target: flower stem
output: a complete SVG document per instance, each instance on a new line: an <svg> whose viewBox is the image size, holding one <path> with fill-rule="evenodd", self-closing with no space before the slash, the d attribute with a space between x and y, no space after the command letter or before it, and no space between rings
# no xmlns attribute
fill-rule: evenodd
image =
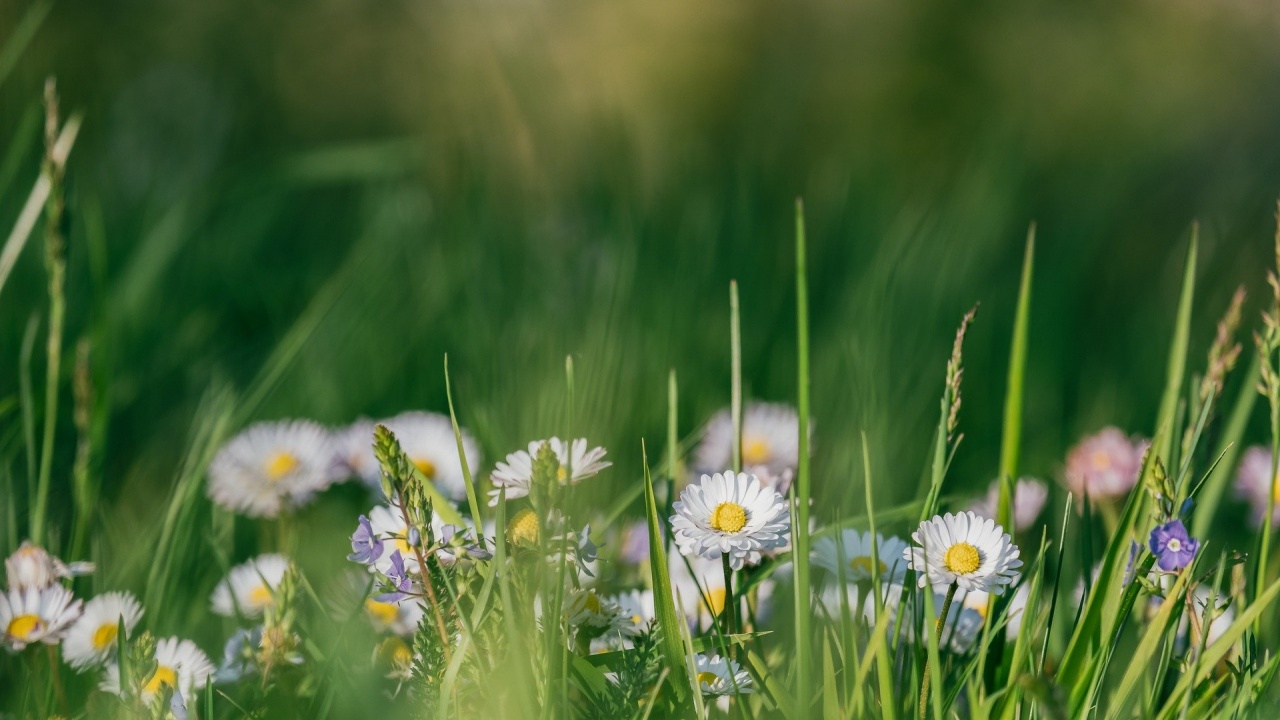
<svg viewBox="0 0 1280 720"><path fill-rule="evenodd" d="M738 632L737 615L737 604L733 589L733 572L730 562L729 555L726 553L721 556L725 587L725 595L724 606L722 610L725 620L725 635L729 636ZM730 644L726 636L726 645Z"/></svg>
<svg viewBox="0 0 1280 720"><path fill-rule="evenodd" d="M927 654L919 703L919 719L924 720L928 715L929 694L931 683L931 667ZM936 640L940 645L944 627L958 586L953 582L949 587L942 606L940 615L936 622Z"/></svg>

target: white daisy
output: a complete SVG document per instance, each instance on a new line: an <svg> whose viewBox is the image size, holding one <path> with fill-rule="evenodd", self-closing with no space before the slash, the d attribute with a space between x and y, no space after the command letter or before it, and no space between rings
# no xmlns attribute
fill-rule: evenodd
<svg viewBox="0 0 1280 720"><path fill-rule="evenodd" d="M753 402L744 407L742 422L742 459L744 471L758 476L763 483L785 494L793 478L798 460L798 416L794 408L784 404ZM699 474L710 473L732 466L733 426L730 408L719 411L708 423L701 441L693 455L692 469Z"/></svg>
<svg viewBox="0 0 1280 720"><path fill-rule="evenodd" d="M252 517L271 517L306 504L335 480L334 449L331 433L320 425L307 421L260 422L241 432L219 450L208 469L208 494L213 501L225 508Z"/></svg>
<svg viewBox="0 0 1280 720"><path fill-rule="evenodd" d="M374 628L379 632L389 632L402 637L411 637L415 633L424 614L424 608L417 599L408 598L396 603L382 602L373 598L368 598L364 604L366 614Z"/></svg>
<svg viewBox="0 0 1280 720"><path fill-rule="evenodd" d="M91 666L104 664L113 659L118 639L119 623L123 620L126 633L131 633L143 614L142 607L134 596L127 592L109 592L94 598L84 605L82 616L68 629L62 645L63 659L79 672Z"/></svg>
<svg viewBox="0 0 1280 720"><path fill-rule="evenodd" d="M720 696L753 693L752 678L737 662L727 658L722 658L717 654L710 655L698 654L695 659L695 676L703 695Z"/></svg>
<svg viewBox="0 0 1280 720"><path fill-rule="evenodd" d="M641 634L655 617L655 610L653 594L651 590L633 590L613 596L609 600L617 605L621 610L621 614L626 620L626 624L621 629L622 634L629 636L636 636Z"/></svg>
<svg viewBox="0 0 1280 720"><path fill-rule="evenodd" d="M94 569L93 563L79 562L68 564L47 552L44 548L34 544L27 540L11 555L5 560L6 576L9 589L44 589L60 579L91 573Z"/></svg>
<svg viewBox="0 0 1280 720"><path fill-rule="evenodd" d="M362 417L351 424L332 432L332 441L338 466L336 471L349 478L358 478L376 489L380 489L380 469L373 451L373 435L377 423L370 419Z"/></svg>
<svg viewBox="0 0 1280 720"><path fill-rule="evenodd" d="M610 599L603 597L592 589L578 589L570 591L564 602L564 618L571 627L585 627L604 631L615 630L619 631L630 623L630 617L623 614L623 608Z"/></svg>
<svg viewBox="0 0 1280 720"><path fill-rule="evenodd" d="M209 658L190 640L171 637L157 641L155 653L156 669L142 685L142 700L148 703L165 685L186 699L192 697L192 693L204 688L215 669ZM119 695L121 691L118 665L110 664L107 669L100 687L104 691Z"/></svg>
<svg viewBox="0 0 1280 720"><path fill-rule="evenodd" d="M1022 565L1018 548L1000 526L971 512L948 514L923 521L911 538L921 546L904 549L904 556L911 569L919 573L919 587L929 583L936 588L949 586L954 583L962 590L981 590L1000 594L1019 577L1017 570Z"/></svg>
<svg viewBox="0 0 1280 720"><path fill-rule="evenodd" d="M10 651L17 652L36 642L55 644L62 638L68 628L81 614L82 601L74 598L70 590L57 584L42 589L30 588L9 590L6 594L0 594L0 629L4 630L3 643Z"/></svg>
<svg viewBox="0 0 1280 720"><path fill-rule="evenodd" d="M442 414L411 410L380 422L396 436L404 453L423 475L446 497L456 502L466 500L467 490L451 418ZM342 452L348 467L373 488L380 488L380 468L372 447L373 423L366 420L358 422L343 433ZM460 429L468 467L473 474L477 472L482 459L478 442L464 429Z"/></svg>
<svg viewBox="0 0 1280 720"><path fill-rule="evenodd" d="M373 662L375 666L385 673L385 677L403 682L409 680L412 676L412 668L415 657L414 653L406 641L396 636L389 636L379 643L375 648L373 655Z"/></svg>
<svg viewBox="0 0 1280 720"><path fill-rule="evenodd" d="M1006 637L1010 640L1015 639L1020 632L1029 593L1029 586L1024 583L1014 593L1009 603L1005 616L1007 620L1005 626ZM989 607L990 594L980 589L962 593L958 593L954 601L966 609L971 610L979 614L985 623Z"/></svg>
<svg viewBox="0 0 1280 720"><path fill-rule="evenodd" d="M1038 518L1046 503L1048 496L1048 485L1033 478L1021 478L1016 482L1012 502L1015 529L1019 531L1029 528ZM999 479L990 484L987 495L971 503L967 509L981 517L997 517L1000 490Z"/></svg>
<svg viewBox="0 0 1280 720"><path fill-rule="evenodd" d="M491 476L495 489L489 491L491 507L496 505L504 489L507 500L528 496L533 472L533 460L545 444L549 443L559 462L559 480L561 484L575 484L598 473L612 464L603 460L606 451L602 446L589 449L586 438L579 438L567 443L554 436L547 440L538 440L530 443L527 451L521 450L507 455L505 462L498 462Z"/></svg>
<svg viewBox="0 0 1280 720"><path fill-rule="evenodd" d="M716 559L727 552L732 569L739 570L746 564L759 564L763 552L784 546L789 541L790 519L787 503L777 491L766 487L753 475L728 472L702 476L701 483L688 486L673 507L676 513L670 520L675 543L683 554Z"/></svg>
<svg viewBox="0 0 1280 720"><path fill-rule="evenodd" d="M260 616L265 608L274 603L274 593L290 566L289 560L278 553L259 556L231 569L228 575L215 588L211 596L212 612L227 617L242 616L248 618Z"/></svg>
<svg viewBox="0 0 1280 720"><path fill-rule="evenodd" d="M870 579L874 573L885 581L900 581L906 572L906 564L902 555L907 546L906 542L894 536L886 538L877 534L876 551L877 561L873 562L872 553L871 533L846 528L837 535L827 535L819 537L814 541L812 556L814 564L827 570L836 578L843 576L844 582L857 582ZM841 557L845 563L841 574Z"/></svg>

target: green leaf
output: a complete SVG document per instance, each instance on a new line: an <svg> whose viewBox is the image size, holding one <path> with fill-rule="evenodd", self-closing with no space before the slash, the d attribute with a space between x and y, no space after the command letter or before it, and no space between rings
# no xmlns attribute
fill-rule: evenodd
<svg viewBox="0 0 1280 720"><path fill-rule="evenodd" d="M1012 509L1014 485L1017 477L1022 424L1024 388L1028 341L1030 307L1035 241L1035 226L1033 222L1028 231L1024 260L1011 345L1004 412L999 476L1000 486L997 520L1013 538L1014 528Z"/></svg>
<svg viewBox="0 0 1280 720"><path fill-rule="evenodd" d="M1117 718L1126 716L1131 693L1150 668L1151 659L1166 641L1171 622L1176 623L1176 618L1181 616L1176 612L1182 607L1184 590L1192 575L1193 568L1187 568L1180 573L1174 585L1168 592L1155 617L1145 629L1142 638L1127 662L1127 667L1109 710L1108 717Z"/></svg>
<svg viewBox="0 0 1280 720"><path fill-rule="evenodd" d="M651 578L654 600L655 617L662 632L661 648L666 664L671 670L671 685L680 699L684 699L686 688L683 682L686 678L684 655L679 636L679 629L682 623L676 611L668 568L666 551L646 451L642 440L642 456L644 479L644 494L649 537Z"/></svg>
<svg viewBox="0 0 1280 720"><path fill-rule="evenodd" d="M796 199L796 270L798 395L797 408L799 423L796 479L792 489L794 493L796 522L792 527L795 600L796 694L797 701L796 716L807 717L812 696L811 606L810 561L810 537L809 524L811 493L811 463L809 447L810 404L809 341L809 320L806 265L806 246L803 201Z"/></svg>

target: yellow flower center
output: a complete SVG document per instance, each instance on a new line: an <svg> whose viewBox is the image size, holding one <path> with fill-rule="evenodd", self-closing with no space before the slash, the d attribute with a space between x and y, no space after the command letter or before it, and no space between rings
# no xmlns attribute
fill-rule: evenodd
<svg viewBox="0 0 1280 720"><path fill-rule="evenodd" d="M568 471L565 466L559 465L557 469L557 479L562 483L566 482L568 475Z"/></svg>
<svg viewBox="0 0 1280 720"><path fill-rule="evenodd" d="M32 614L15 616L9 623L6 631L8 635L19 640L26 641L32 639L33 636L42 629L44 625L40 616Z"/></svg>
<svg viewBox="0 0 1280 720"><path fill-rule="evenodd" d="M960 542L950 547L946 552L943 558L943 563L948 570L957 574L967 574L976 571L981 563L980 553L976 547L966 542Z"/></svg>
<svg viewBox="0 0 1280 720"><path fill-rule="evenodd" d="M299 467L301 461L294 455L286 451L279 451L268 457L263 466L264 472L269 480L273 482L280 480L294 471Z"/></svg>
<svg viewBox="0 0 1280 720"><path fill-rule="evenodd" d="M365 608L368 614L374 622L384 626L389 625L394 622L398 615L398 608L395 604L382 602L372 599L365 600Z"/></svg>
<svg viewBox="0 0 1280 720"><path fill-rule="evenodd" d="M412 651L405 641L397 637L392 636L383 641L379 646L377 652L377 657L384 665L394 669L406 668L412 664L413 656Z"/></svg>
<svg viewBox="0 0 1280 720"><path fill-rule="evenodd" d="M638 615L632 615L630 619L634 625L640 625L644 622L642 616L637 614Z"/></svg>
<svg viewBox="0 0 1280 720"><path fill-rule="evenodd" d="M413 549L408 542L406 538L402 537L396 537L392 539L394 547L400 552L403 559L409 559L414 553Z"/></svg>
<svg viewBox="0 0 1280 720"><path fill-rule="evenodd" d="M1111 465L1111 458L1109 452L1098 450L1090 454L1089 459L1091 467L1095 470L1107 470Z"/></svg>
<svg viewBox="0 0 1280 720"><path fill-rule="evenodd" d="M539 523L536 514L530 509L526 508L520 511L510 522L507 529L507 537L511 542L518 543L537 544L539 537Z"/></svg>
<svg viewBox="0 0 1280 720"><path fill-rule="evenodd" d="M248 605L253 608L261 608L266 606L272 604L273 600L271 589L265 585L260 584L249 591L248 596Z"/></svg>
<svg viewBox="0 0 1280 720"><path fill-rule="evenodd" d="M712 685L719 679L717 675L709 671L699 672L696 679L700 684L704 683Z"/></svg>
<svg viewBox="0 0 1280 720"><path fill-rule="evenodd" d="M1280 502L1280 475L1278 475L1273 482L1273 496L1278 504Z"/></svg>
<svg viewBox="0 0 1280 720"><path fill-rule="evenodd" d="M416 468L428 479L434 479L437 471L436 465L426 458L413 458L412 461Z"/></svg>
<svg viewBox="0 0 1280 720"><path fill-rule="evenodd" d="M742 449L742 460L745 465L759 465L766 464L771 458L772 454L769 445L764 439L758 438L750 438L745 440Z"/></svg>
<svg viewBox="0 0 1280 720"><path fill-rule="evenodd" d="M177 682L177 675L174 669L163 665L159 665L151 677L144 686L144 693L153 695L159 692L162 686L167 686L171 688L176 688Z"/></svg>
<svg viewBox="0 0 1280 720"><path fill-rule="evenodd" d="M599 597L592 591L588 591L585 596L582 603L583 610L584 610L593 614L600 614L602 606Z"/></svg>
<svg viewBox="0 0 1280 720"><path fill-rule="evenodd" d="M710 525L712 529L727 533L737 533L745 527L748 515L743 507L735 503L726 501L721 503L714 508L710 518Z"/></svg>
<svg viewBox="0 0 1280 720"><path fill-rule="evenodd" d="M115 623L106 623L97 628L92 637L92 645L95 650L102 650L113 644L116 641L118 633L118 625Z"/></svg>
<svg viewBox="0 0 1280 720"><path fill-rule="evenodd" d="M720 588L709 588L707 591L707 601L711 612L713 616L718 616L723 610L725 606L726 596L726 589L722 587Z"/></svg>
<svg viewBox="0 0 1280 720"><path fill-rule="evenodd" d="M876 569L873 570L872 558L867 556L853 558L850 562L850 568L855 573L862 573L868 576L875 575L883 575L887 570L887 566L883 561L879 561Z"/></svg>

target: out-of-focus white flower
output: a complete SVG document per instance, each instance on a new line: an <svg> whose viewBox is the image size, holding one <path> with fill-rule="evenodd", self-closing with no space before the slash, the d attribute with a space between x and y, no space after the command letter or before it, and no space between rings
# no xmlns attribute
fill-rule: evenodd
<svg viewBox="0 0 1280 720"><path fill-rule="evenodd" d="M95 597L85 604L80 618L69 627L62 645L63 659L75 669L80 671L93 666L104 664L113 659L118 639L119 623L123 621L126 633L131 633L143 614L142 607L134 596L127 592L110 592Z"/></svg>
<svg viewBox="0 0 1280 720"><path fill-rule="evenodd" d="M226 617L235 617L238 613L246 618L259 617L265 608L274 602L274 593L290 566L289 560L280 554L265 554L232 568L228 575L215 588L211 596L212 611Z"/></svg>
<svg viewBox="0 0 1280 720"><path fill-rule="evenodd" d="M192 697L193 692L203 689L214 672L215 667L204 652L190 640L169 637L158 641L155 652L156 669L142 686L142 699L148 703L162 688L167 686L184 697ZM112 663L108 667L100 687L104 691L120 695L119 667Z"/></svg>
<svg viewBox="0 0 1280 720"><path fill-rule="evenodd" d="M1033 478L1022 478L1016 481L1012 503L1015 530L1026 530L1034 524L1046 504L1048 496L1048 485ZM986 496L971 503L968 510L981 517L996 518L998 514L999 492L1000 494L999 479L992 482Z"/></svg>
<svg viewBox="0 0 1280 720"><path fill-rule="evenodd" d="M793 478L798 460L799 422L795 409L785 404L754 402L744 407L742 422L742 456L743 470L758 477L761 482L785 495ZM700 443L693 453L692 468L696 474L711 474L732 466L733 426L730 409L726 408L716 414L708 423Z"/></svg>
<svg viewBox="0 0 1280 720"><path fill-rule="evenodd" d="M908 543L894 536L886 538L877 534L876 559L872 558L871 533L845 529L834 535L825 535L817 538L813 544L812 556L814 564L830 572L833 578L843 577L844 581L854 583L870 579L874 575L878 575L882 581L901 581L908 567L903 553Z"/></svg>
<svg viewBox="0 0 1280 720"><path fill-rule="evenodd" d="M227 509L252 517L273 517L306 504L335 480L333 437L327 429L311 421L258 422L233 438L218 451L208 469L208 494L214 502Z"/></svg>
<svg viewBox="0 0 1280 720"><path fill-rule="evenodd" d="M42 589L32 588L14 589L0 595L0 629L4 630L3 643L11 651L19 651L34 643L56 644L64 635L68 627L81 615L82 602L74 598L70 590L55 584Z"/></svg>
<svg viewBox="0 0 1280 720"><path fill-rule="evenodd" d="M381 421L395 436L405 454L417 469L446 497L455 502L464 501L467 496L466 484L451 418L442 414L412 410ZM339 436L340 453L349 469L373 488L380 488L380 469L372 447L375 423L362 419ZM464 429L460 428L468 468L474 476L478 472L482 457L478 442Z"/></svg>
<svg viewBox="0 0 1280 720"><path fill-rule="evenodd" d="M753 693L752 678L736 661L714 654L710 656L698 654L695 659L695 668L696 678L703 695L721 696Z"/></svg>
<svg viewBox="0 0 1280 720"><path fill-rule="evenodd" d="M1143 456L1150 443L1144 440L1132 440L1116 427L1107 427L1095 434L1085 438L1068 452L1064 474L1067 486L1074 494L1078 501L1082 501L1086 495L1093 500L1113 499L1125 496L1138 482Z"/></svg>
<svg viewBox="0 0 1280 720"><path fill-rule="evenodd" d="M33 589L42 590L60 579L91 573L94 569L93 563L85 562L66 563L49 553L42 547L35 545L28 540L23 542L21 546L5 560L6 576L9 589Z"/></svg>
<svg viewBox="0 0 1280 720"><path fill-rule="evenodd" d="M425 611L418 598L409 598L393 603L383 602L370 597L364 604L366 614L375 630L382 632L389 632L402 637L411 637L415 633Z"/></svg>
<svg viewBox="0 0 1280 720"><path fill-rule="evenodd" d="M1234 486L1237 497L1247 501L1251 509L1251 516L1255 526L1261 526L1266 515L1268 502L1275 498L1271 522L1273 527L1280 526L1280 476L1272 476L1272 459L1270 450L1262 446L1252 446L1244 453L1241 459Z"/></svg>

